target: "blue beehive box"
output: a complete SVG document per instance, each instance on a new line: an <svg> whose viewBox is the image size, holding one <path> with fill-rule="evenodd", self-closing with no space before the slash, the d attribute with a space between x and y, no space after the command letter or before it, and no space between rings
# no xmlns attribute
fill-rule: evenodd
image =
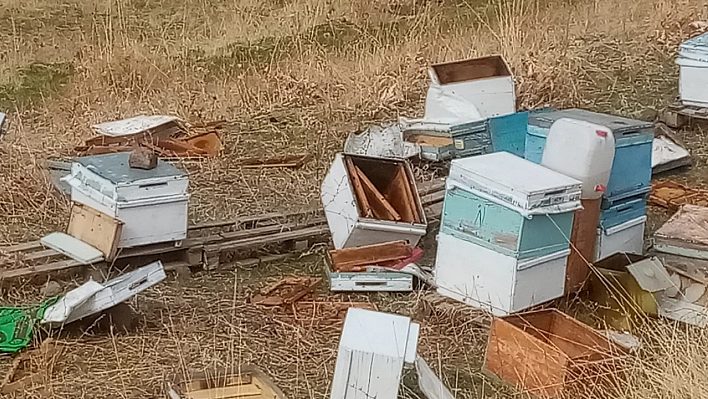
<svg viewBox="0 0 708 399"><path fill-rule="evenodd" d="M513 114L497 117L489 118L487 122L487 127L491 140L494 152L508 152L512 154L523 158L525 153L525 145L529 113L527 112L518 112Z"/></svg>
<svg viewBox="0 0 708 399"><path fill-rule="evenodd" d="M608 229L636 219L646 215L646 211L648 195L643 193L612 204L612 206L607 209L602 210L600 220L600 227L604 229Z"/></svg>
<svg viewBox="0 0 708 399"><path fill-rule="evenodd" d="M441 224L441 232L518 259L527 259L547 255L568 249L575 210L580 207L580 182L505 152L501 152L477 157L453 161L447 187Z"/></svg>
<svg viewBox="0 0 708 399"><path fill-rule="evenodd" d="M552 124L560 118L570 118L598 124L607 127L613 131L616 145L615 155L608 185L603 201L603 208L608 208L618 201L644 193L649 192L652 170L651 165L653 134L653 124L651 123L578 109L568 109L539 113L530 115L526 140L525 158L535 163L541 163L545 142Z"/></svg>

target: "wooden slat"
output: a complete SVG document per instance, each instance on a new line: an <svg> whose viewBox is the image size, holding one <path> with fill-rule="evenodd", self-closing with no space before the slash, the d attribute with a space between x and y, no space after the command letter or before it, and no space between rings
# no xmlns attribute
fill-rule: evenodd
<svg viewBox="0 0 708 399"><path fill-rule="evenodd" d="M37 266L28 267L19 269L0 271L0 281L3 280L21 277L26 277L42 273L55 272L83 265L82 264L72 259L68 259L60 261Z"/></svg>
<svg viewBox="0 0 708 399"><path fill-rule="evenodd" d="M363 187L365 195L370 205L374 215L377 219L384 220L401 221L401 215L393 207L380 191L376 187L361 170L361 169L355 166L355 168Z"/></svg>
<svg viewBox="0 0 708 399"><path fill-rule="evenodd" d="M30 253L26 255L25 254L24 260L26 261L30 261L37 260L54 256L58 256L62 254L61 253L55 250L51 249L46 249L44 250Z"/></svg>
<svg viewBox="0 0 708 399"><path fill-rule="evenodd" d="M39 240L36 241L32 241L3 247L0 247L0 251L6 252L8 253L29 251L43 248Z"/></svg>
<svg viewBox="0 0 708 399"><path fill-rule="evenodd" d="M209 252L230 251L252 248L291 240L306 239L329 233L329 231L326 225L322 225L294 231L279 233L261 237L257 237L224 243L205 246L205 251Z"/></svg>
<svg viewBox="0 0 708 399"><path fill-rule="evenodd" d="M359 207L360 216L367 218L370 218L374 215L370 204L365 192L358 173L358 169L350 158L346 158L345 160L348 173L352 183L356 201Z"/></svg>
<svg viewBox="0 0 708 399"><path fill-rule="evenodd" d="M353 248L349 248L329 251L330 258L331 258L334 270L341 271L353 271L355 267L377 265L387 262L400 260L408 258L412 255L412 250L406 241L397 241L388 243L376 244Z"/></svg>

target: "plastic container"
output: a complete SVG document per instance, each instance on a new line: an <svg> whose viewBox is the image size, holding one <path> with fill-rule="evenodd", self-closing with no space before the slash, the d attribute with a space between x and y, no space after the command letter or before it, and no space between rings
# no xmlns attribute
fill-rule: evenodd
<svg viewBox="0 0 708 399"><path fill-rule="evenodd" d="M613 132L607 127L588 122L566 118L560 118L551 126L543 155L541 164L550 169L566 175L582 182L582 199L594 199L601 198L607 187L615 153L615 144Z"/></svg>

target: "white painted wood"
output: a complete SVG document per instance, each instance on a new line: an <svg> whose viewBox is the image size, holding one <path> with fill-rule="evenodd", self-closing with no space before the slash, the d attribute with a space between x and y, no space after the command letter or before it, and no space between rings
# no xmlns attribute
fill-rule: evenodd
<svg viewBox="0 0 708 399"><path fill-rule="evenodd" d="M455 181L478 192L484 193L513 206L526 210L552 205L579 202L581 191L581 182L549 169L506 152L499 152L484 155L454 160L452 162L448 181Z"/></svg>
<svg viewBox="0 0 708 399"><path fill-rule="evenodd" d="M92 128L98 134L112 137L116 137L135 134L143 132L147 130L152 129L171 122L180 121L180 119L174 116L154 115L148 116L138 116L116 121L107 122L99 124L93 125Z"/></svg>
<svg viewBox="0 0 708 399"><path fill-rule="evenodd" d="M416 369L418 376L418 383L421 390L427 397L429 399L456 399L428 365L422 357L418 356L415 362Z"/></svg>
<svg viewBox="0 0 708 399"><path fill-rule="evenodd" d="M708 309L705 307L700 305L687 302L682 300L664 297L660 300L659 307L659 316L701 327L708 327Z"/></svg>
<svg viewBox="0 0 708 399"><path fill-rule="evenodd" d="M534 306L562 296L564 289L566 264L569 251L563 251L540 258L520 262L514 257L506 256L492 250L446 234L439 234L438 239L438 248L435 271L435 281L440 294L489 312L497 316L502 316Z"/></svg>
<svg viewBox="0 0 708 399"><path fill-rule="evenodd" d="M410 341L417 341L419 326L415 325L407 317L354 308L349 308L341 337L330 399L397 399L405 359L414 359L415 343Z"/></svg>
<svg viewBox="0 0 708 399"><path fill-rule="evenodd" d="M358 207L342 154L337 154L321 186L321 198L335 249L349 248L394 241L404 240L409 242L411 246L415 246L427 231L427 224L417 191L414 192L414 197L419 205L423 223L407 223L363 218L359 216Z"/></svg>
<svg viewBox="0 0 708 399"><path fill-rule="evenodd" d="M99 290L96 282L90 281L67 295L54 305L47 309L47 313L52 318L45 318L42 322L53 327L57 327L106 310L126 300L165 279L166 275L162 263L158 261L124 274L101 285Z"/></svg>
<svg viewBox="0 0 708 399"><path fill-rule="evenodd" d="M679 91L681 99L684 105L703 107L708 107L708 91L704 88L708 87L708 62L679 57L676 62L680 66L679 83Z"/></svg>
<svg viewBox="0 0 708 399"><path fill-rule="evenodd" d="M65 233L56 232L48 235L40 239L41 244L46 247L53 249L85 265L95 263L104 259L103 253L99 250L80 240Z"/></svg>
<svg viewBox="0 0 708 399"><path fill-rule="evenodd" d="M330 284L330 290L334 292L409 292L413 290L413 276L405 273L383 272L353 272L349 273L339 272L329 272Z"/></svg>
<svg viewBox="0 0 708 399"><path fill-rule="evenodd" d="M124 248L185 239L187 235L189 194L178 195L173 197L166 197L150 200L127 202L112 202L108 198L98 195L90 196L80 189L72 188L72 201L83 204L124 222L122 233L118 246ZM96 201L94 197L102 198Z"/></svg>
<svg viewBox="0 0 708 399"><path fill-rule="evenodd" d="M602 259L618 252L626 252L638 254L642 254L644 245L644 231L646 220L646 216L634 219L609 229L605 229L599 228L596 248L596 259Z"/></svg>

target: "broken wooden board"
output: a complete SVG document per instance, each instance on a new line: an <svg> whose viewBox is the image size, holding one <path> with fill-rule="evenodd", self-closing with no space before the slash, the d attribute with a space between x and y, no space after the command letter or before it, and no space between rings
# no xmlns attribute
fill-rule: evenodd
<svg viewBox="0 0 708 399"><path fill-rule="evenodd" d="M669 180L664 180L652 184L651 194L649 198L649 204L659 206L675 212L684 204L688 204L702 206L708 206L708 190L692 188L687 187L679 183Z"/></svg>
<svg viewBox="0 0 708 399"><path fill-rule="evenodd" d="M79 203L73 203L67 233L71 236L86 243L102 252L106 260L110 262L115 258L117 251L124 223L117 219L113 218L94 209Z"/></svg>
<svg viewBox="0 0 708 399"><path fill-rule="evenodd" d="M364 271L366 266L381 265L393 261L398 261L412 257L412 250L406 241L394 241L396 242L384 243L352 248L347 248L329 251L332 267L334 271L344 272L359 271Z"/></svg>
<svg viewBox="0 0 708 399"><path fill-rule="evenodd" d="M315 290L322 280L321 278L307 277L287 277L261 289L260 293L255 295L251 299L251 303L266 306L277 306L290 305L300 300Z"/></svg>

